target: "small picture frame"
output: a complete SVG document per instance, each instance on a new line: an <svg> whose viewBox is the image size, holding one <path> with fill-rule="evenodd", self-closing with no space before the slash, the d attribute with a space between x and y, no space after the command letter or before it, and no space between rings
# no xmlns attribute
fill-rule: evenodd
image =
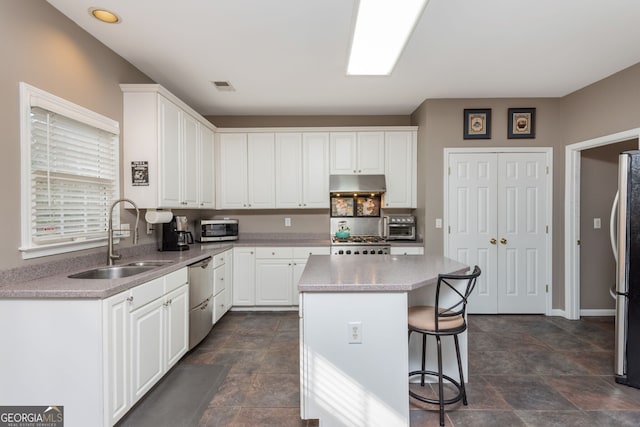
<svg viewBox="0 0 640 427"><path fill-rule="evenodd" d="M508 139L535 138L535 108L508 108Z"/></svg>
<svg viewBox="0 0 640 427"><path fill-rule="evenodd" d="M464 139L491 139L491 109L464 109Z"/></svg>
<svg viewBox="0 0 640 427"><path fill-rule="evenodd" d="M356 197L356 217L380 217L380 197Z"/></svg>
<svg viewBox="0 0 640 427"><path fill-rule="evenodd" d="M331 217L354 217L354 201L353 197L331 197Z"/></svg>

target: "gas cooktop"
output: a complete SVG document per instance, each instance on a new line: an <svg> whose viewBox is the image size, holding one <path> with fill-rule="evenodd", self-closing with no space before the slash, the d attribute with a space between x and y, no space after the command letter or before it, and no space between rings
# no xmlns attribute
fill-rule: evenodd
<svg viewBox="0 0 640 427"><path fill-rule="evenodd" d="M332 237L332 245L357 245L362 246L366 245L389 246L389 244L383 237L372 235L356 235L346 238L342 238Z"/></svg>

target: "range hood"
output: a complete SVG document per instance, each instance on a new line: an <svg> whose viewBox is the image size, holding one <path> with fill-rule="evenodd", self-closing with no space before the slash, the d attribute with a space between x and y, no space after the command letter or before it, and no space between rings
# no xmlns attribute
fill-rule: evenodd
<svg viewBox="0 0 640 427"><path fill-rule="evenodd" d="M330 193L384 193L386 190L386 184L385 175L330 175L329 187Z"/></svg>

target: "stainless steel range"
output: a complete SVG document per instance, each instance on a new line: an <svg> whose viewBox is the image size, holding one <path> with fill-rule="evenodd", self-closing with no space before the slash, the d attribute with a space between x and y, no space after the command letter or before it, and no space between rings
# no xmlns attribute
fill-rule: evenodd
<svg viewBox="0 0 640 427"><path fill-rule="evenodd" d="M386 242L386 240L379 236L369 235L355 235L345 239L332 238L331 253L334 255L385 255L389 254L390 244Z"/></svg>

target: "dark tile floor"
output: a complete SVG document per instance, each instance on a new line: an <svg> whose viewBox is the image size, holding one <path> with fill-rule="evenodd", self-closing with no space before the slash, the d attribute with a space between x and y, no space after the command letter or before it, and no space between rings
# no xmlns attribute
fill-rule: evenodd
<svg viewBox="0 0 640 427"><path fill-rule="evenodd" d="M469 320L469 359L468 406L457 404L447 408L446 426L640 426L640 390L616 384L613 379L614 318L585 318L577 322L555 317L511 315L470 315ZM180 364L218 364L228 367L229 372L200 419L199 426L315 426L317 421L302 421L299 414L298 313L247 313L229 312L213 329L207 338L182 360ZM411 399L411 427L438 426L438 408Z"/></svg>

